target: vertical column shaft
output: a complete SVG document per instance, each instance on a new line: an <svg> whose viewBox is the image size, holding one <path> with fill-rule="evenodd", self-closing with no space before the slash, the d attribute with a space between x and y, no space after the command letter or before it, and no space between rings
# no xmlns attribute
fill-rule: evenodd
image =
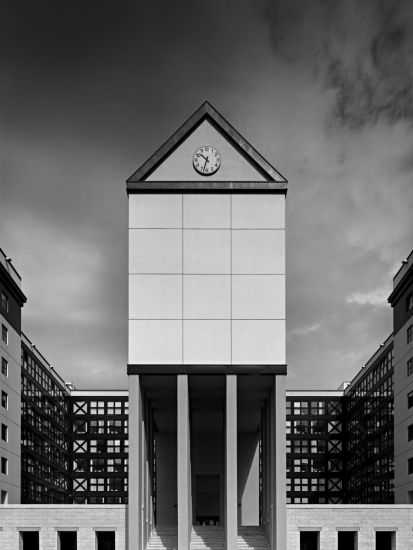
<svg viewBox="0 0 413 550"><path fill-rule="evenodd" d="M225 458L226 476L226 508L225 523L226 549L232 550L237 548L237 538L238 534L237 519L237 512L238 508L237 503L237 375L226 375L226 439L225 450L226 454Z"/></svg>
<svg viewBox="0 0 413 550"><path fill-rule="evenodd" d="M143 400L142 405L141 439L141 504L141 520L142 528L141 545L142 549L146 548L148 538L147 505L148 505L147 498L147 451L145 427L146 421L146 400Z"/></svg>
<svg viewBox="0 0 413 550"><path fill-rule="evenodd" d="M190 544L190 535L192 527L190 520L190 474L189 417L189 404L188 375L177 375L177 473L178 515L178 546L179 550L189 550Z"/></svg>
<svg viewBox="0 0 413 550"><path fill-rule="evenodd" d="M129 464L128 497L128 546L129 550L143 550L141 546L141 533L142 529L141 516L142 497L141 492L141 440L142 410L140 383L140 377L137 375L129 375L128 379L129 389Z"/></svg>
<svg viewBox="0 0 413 550"><path fill-rule="evenodd" d="M286 409L285 376L276 376L274 378L274 385L272 409L273 413L272 418L272 478L272 518L273 530L272 550L284 550L286 547L286 489Z"/></svg>

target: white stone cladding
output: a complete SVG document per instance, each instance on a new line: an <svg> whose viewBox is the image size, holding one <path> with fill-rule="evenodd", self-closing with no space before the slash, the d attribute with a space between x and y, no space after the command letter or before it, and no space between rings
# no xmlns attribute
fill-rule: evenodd
<svg viewBox="0 0 413 550"><path fill-rule="evenodd" d="M0 550L19 550L19 540L20 536L19 532L25 530L39 530L39 542L40 550L56 550L58 546L58 530L70 530L77 531L77 550L94 550L96 546L96 531L115 531L115 540L116 550L127 550L125 523L126 519L126 506L122 505L40 505L9 505L1 507Z"/></svg>
<svg viewBox="0 0 413 550"><path fill-rule="evenodd" d="M287 550L300 550L300 531L320 530L320 545L319 550L336 550L337 544L338 530L352 530L358 532L358 550L376 550L375 541L376 531L395 531L395 550L410 550L413 546L413 506L393 505L389 506L383 505L287 505Z"/></svg>
<svg viewBox="0 0 413 550"><path fill-rule="evenodd" d="M337 548L337 533L341 530L352 530L358 532L358 550L375 550L375 535L378 530L395 531L396 550L410 550L413 546L413 505L287 505L287 550L300 550L300 531L313 530L320 530L320 550L333 550ZM40 550L56 550L58 530L77 530L78 550L94 550L97 530L116 531L116 550L126 550L126 516L127 506L119 505L8 505L1 508L0 549L5 550L17 550L19 546L19 530L40 530Z"/></svg>

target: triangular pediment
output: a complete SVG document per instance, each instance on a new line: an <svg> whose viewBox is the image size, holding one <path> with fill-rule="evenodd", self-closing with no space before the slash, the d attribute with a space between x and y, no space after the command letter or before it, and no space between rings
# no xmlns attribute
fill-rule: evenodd
<svg viewBox="0 0 413 550"><path fill-rule="evenodd" d="M206 101L133 175L127 181L128 191L135 191L153 188L167 189L169 184L176 189L181 186L186 189L191 188L224 188L233 187L271 189L286 189L287 180L259 154L214 108ZM221 158L221 163L219 168L215 173L206 175L198 172L194 169L193 158L195 151L204 146L214 147L218 151Z"/></svg>

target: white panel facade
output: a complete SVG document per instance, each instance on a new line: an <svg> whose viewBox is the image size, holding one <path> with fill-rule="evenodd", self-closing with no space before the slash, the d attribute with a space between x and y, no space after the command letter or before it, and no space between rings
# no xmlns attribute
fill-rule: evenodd
<svg viewBox="0 0 413 550"><path fill-rule="evenodd" d="M285 275L234 275L232 278L232 319L285 319Z"/></svg>
<svg viewBox="0 0 413 550"><path fill-rule="evenodd" d="M285 230L269 230L251 229L249 230L236 230L232 231L232 273L237 274L285 274Z"/></svg>
<svg viewBox="0 0 413 550"><path fill-rule="evenodd" d="M182 316L182 275L164 275L160 274L150 275L141 275L131 274L129 278L129 319L180 319Z"/></svg>
<svg viewBox="0 0 413 550"><path fill-rule="evenodd" d="M130 322L129 363L170 363L285 364L285 292L284 211L285 199L283 195L215 194L175 194L131 195L130 233L129 256L129 316Z"/></svg>
<svg viewBox="0 0 413 550"><path fill-rule="evenodd" d="M183 196L183 220L184 228L200 228L231 229L231 197L227 194L187 194Z"/></svg>
<svg viewBox="0 0 413 550"><path fill-rule="evenodd" d="M231 275L184 275L183 281L184 287L184 319L231 319Z"/></svg>
<svg viewBox="0 0 413 550"><path fill-rule="evenodd" d="M237 229L285 229L285 199L284 195L253 194L241 194L232 196L232 228Z"/></svg>
<svg viewBox="0 0 413 550"><path fill-rule="evenodd" d="M187 364L231 364L231 322L220 320L206 320L196 321L184 320L184 362Z"/></svg>
<svg viewBox="0 0 413 550"><path fill-rule="evenodd" d="M168 320L129 320L129 345L128 364L171 364L182 363L182 321Z"/></svg>
<svg viewBox="0 0 413 550"><path fill-rule="evenodd" d="M212 229L208 230L194 230L186 229L183 236L184 242L184 273L201 274L227 274L231 273L231 232L227 230L216 230Z"/></svg>
<svg viewBox="0 0 413 550"><path fill-rule="evenodd" d="M232 320L232 362L235 364L286 364L285 349L285 320Z"/></svg>
<svg viewBox="0 0 413 550"><path fill-rule="evenodd" d="M129 228L180 228L182 225L182 196L179 194L143 194L139 195L130 195L129 200Z"/></svg>
<svg viewBox="0 0 413 550"><path fill-rule="evenodd" d="M158 273L167 274L182 273L182 231L174 229L131 229L129 232L129 273L153 274Z"/></svg>

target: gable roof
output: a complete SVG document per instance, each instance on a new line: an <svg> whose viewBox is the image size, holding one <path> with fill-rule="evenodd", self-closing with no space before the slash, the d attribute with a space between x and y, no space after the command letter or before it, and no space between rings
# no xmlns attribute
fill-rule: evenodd
<svg viewBox="0 0 413 550"><path fill-rule="evenodd" d="M287 180L249 144L213 106L206 101L193 114L162 146L127 179L127 193L142 191L168 189L180 190L207 189L222 190L227 189L238 190L271 190L285 193L287 189ZM146 181L146 179L204 120L208 120L265 178L266 181L254 182L220 182L216 181L192 182L162 182Z"/></svg>

